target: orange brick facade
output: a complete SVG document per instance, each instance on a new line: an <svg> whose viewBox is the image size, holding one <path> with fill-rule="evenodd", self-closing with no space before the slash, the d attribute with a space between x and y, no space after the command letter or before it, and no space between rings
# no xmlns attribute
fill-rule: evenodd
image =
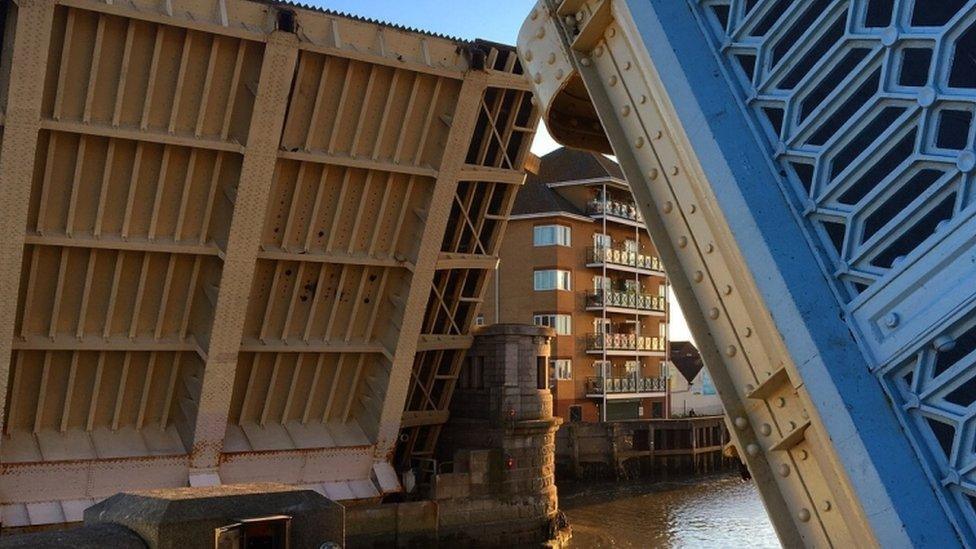
<svg viewBox="0 0 976 549"><path fill-rule="evenodd" d="M553 185L531 179L525 185L547 185L549 192L558 192L563 211L518 213L518 201L499 253L499 266L489 284L481 314L483 323L533 323L537 315L561 314L571 316L571 334L556 336L551 347L551 384L554 396L554 413L568 421L596 422L602 419L629 419L667 417L669 410L665 374L667 281L656 258L652 268L630 268L618 264L632 262L638 253L642 261L657 257L644 226L628 219L594 214L605 187L609 203L624 204L631 202L630 193L623 182L611 177L604 180L560 183ZM549 268L570 272L571 289L540 290L534 289L534 272ZM553 225L569 227L569 243L538 245L534 238L535 227ZM595 244L608 244L602 234L610 236L610 250L632 251L617 261L599 261L605 251L594 252ZM618 341L614 337L625 341L626 350L608 351L606 357L595 341ZM571 360L571 374L556 378L555 360ZM603 308L603 302L612 302L611 293L626 300L621 306ZM633 294L646 296L642 308L627 300ZM630 343L641 337L645 348L632 352ZM599 334L601 324L608 325L609 339ZM609 284L610 288L598 300L594 294ZM646 303L651 296L655 297L653 311ZM610 279L601 283L603 275Z"/></svg>

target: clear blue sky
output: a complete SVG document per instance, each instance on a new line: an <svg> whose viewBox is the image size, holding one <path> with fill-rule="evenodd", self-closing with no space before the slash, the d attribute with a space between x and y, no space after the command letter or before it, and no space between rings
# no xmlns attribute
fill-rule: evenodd
<svg viewBox="0 0 976 549"><path fill-rule="evenodd" d="M304 0L311 4L347 13L466 39L480 38L514 45L518 30L534 4L533 0L333 0Z"/></svg>
<svg viewBox="0 0 976 549"><path fill-rule="evenodd" d="M519 28L535 4L534 0L310 0L304 0L306 3L354 15L438 33L469 40L479 38L514 45ZM672 293L670 297L672 309L671 336L673 340L689 340L691 336L680 310ZM541 124L531 150L536 154L542 155L558 147Z"/></svg>

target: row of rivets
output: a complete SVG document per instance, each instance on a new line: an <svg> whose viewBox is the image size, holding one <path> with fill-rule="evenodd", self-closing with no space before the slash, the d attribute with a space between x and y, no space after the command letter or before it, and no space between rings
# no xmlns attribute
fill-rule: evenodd
<svg viewBox="0 0 976 549"><path fill-rule="evenodd" d="M748 443L745 448L745 452L752 457L758 456L763 449L756 443ZM742 416L738 416L733 421L734 426L741 431L746 431L749 426L748 420ZM786 478L791 474L791 467L786 463L781 463L778 468L779 476ZM812 516L808 508L803 508L797 514L797 518L802 522L808 522ZM758 430L764 436L771 436L773 429L769 423L763 423ZM713 306L708 313L709 318L716 320L721 317L721 311ZM739 349L734 345L729 345L725 350L726 357L734 357ZM686 248L689 242L688 237L683 235L678 237L677 244L679 248ZM671 213L675 206L670 200L661 205L664 213ZM704 273L699 270L694 273L692 277L695 282L700 283L704 281ZM629 116L632 110L630 105L624 105L620 111L623 117ZM657 169L653 168L647 172L650 180L656 180L659 174ZM713 243L707 243L704 248L706 255L714 252L715 248ZM725 285L722 291L726 296L732 295L733 289L731 285ZM660 129L651 134L653 139L658 140L662 138L664 134ZM776 405L780 408L786 407L786 400L781 397L776 400ZM680 173L680 167L672 166L669 171L671 175L676 176ZM643 137L637 137L634 142L637 148L641 148L644 143ZM611 75L609 79L610 86L615 86L618 81L617 75ZM689 204L688 213L693 214L697 212L697 204ZM808 456L806 450L801 450L798 455L800 460L806 460ZM752 334L751 327L744 327L744 336L749 338ZM831 507L830 501L824 501L820 507L828 511ZM640 95L639 103L644 104L647 100L647 95ZM624 70L629 70L632 64L628 61L624 65ZM607 31L607 37L612 37L615 33L611 29ZM746 393L751 393L755 388L749 385ZM596 52L598 56L602 54L602 48L598 47ZM795 423L791 421L791 430L796 428Z"/></svg>

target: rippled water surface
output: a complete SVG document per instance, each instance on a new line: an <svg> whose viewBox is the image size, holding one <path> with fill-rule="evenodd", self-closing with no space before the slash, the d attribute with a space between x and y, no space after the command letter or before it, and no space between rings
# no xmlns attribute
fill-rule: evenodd
<svg viewBox="0 0 976 549"><path fill-rule="evenodd" d="M731 476L682 481L615 483L584 483L560 485L560 506L566 514L573 529L572 548L619 547L727 548L731 547L780 548L779 544L754 485Z"/></svg>

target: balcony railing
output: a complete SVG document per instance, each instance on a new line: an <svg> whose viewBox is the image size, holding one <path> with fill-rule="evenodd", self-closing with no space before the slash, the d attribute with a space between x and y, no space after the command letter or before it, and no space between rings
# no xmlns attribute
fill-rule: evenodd
<svg viewBox="0 0 976 549"><path fill-rule="evenodd" d="M616 334L609 333L605 334L587 334L587 351L622 351L645 352L663 352L665 351L663 338L656 336L644 336L633 334Z"/></svg>
<svg viewBox="0 0 976 549"><path fill-rule="evenodd" d="M612 308L620 308L645 311L665 312L665 299L658 295L630 291L604 290L586 293L586 305L588 309L605 307Z"/></svg>
<svg viewBox="0 0 976 549"><path fill-rule="evenodd" d="M641 393L662 393L666 392L667 382L666 378L660 377L653 378L647 377L628 376L624 377L606 377L599 376L587 378L587 394L591 395Z"/></svg>
<svg viewBox="0 0 976 549"><path fill-rule="evenodd" d="M603 264L624 266L639 269L659 271L663 270L660 260L656 257L622 249L607 247L587 247L587 264Z"/></svg>
<svg viewBox="0 0 976 549"><path fill-rule="evenodd" d="M637 222L643 223L643 219L639 211L633 203L610 200L593 199L587 203L587 213L590 215L606 215L626 219Z"/></svg>

